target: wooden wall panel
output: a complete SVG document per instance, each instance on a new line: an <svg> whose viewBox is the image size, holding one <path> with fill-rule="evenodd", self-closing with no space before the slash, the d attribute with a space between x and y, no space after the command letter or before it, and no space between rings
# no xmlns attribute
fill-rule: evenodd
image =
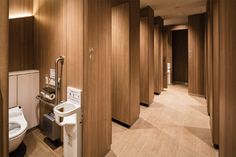
<svg viewBox="0 0 236 157"><path fill-rule="evenodd" d="M9 17L11 18L24 16L28 16L33 14L33 1L35 0L9 0Z"/></svg>
<svg viewBox="0 0 236 157"><path fill-rule="evenodd" d="M131 43L130 52L130 62L131 66L130 73L130 90L130 97L131 95L130 102L130 108L132 108L131 111L130 116L130 120L133 124L138 118L140 113L140 105L139 107L140 99L140 0L134 0L136 1L130 0L130 45Z"/></svg>
<svg viewBox="0 0 236 157"><path fill-rule="evenodd" d="M154 93L159 94L162 92L163 86L163 31L163 19L161 18L160 17L161 21L157 23L155 23L154 32Z"/></svg>
<svg viewBox="0 0 236 157"><path fill-rule="evenodd" d="M8 156L8 107L8 7L8 0L1 0L0 3L1 8L0 11L0 112L1 110L0 119L0 146L0 156L4 157Z"/></svg>
<svg viewBox="0 0 236 157"><path fill-rule="evenodd" d="M121 4L117 6L113 6L112 9L112 117L117 120L124 123L129 125L130 101L130 87L130 44L129 40L130 36L130 22L129 3L127 2L128 3Z"/></svg>
<svg viewBox="0 0 236 157"><path fill-rule="evenodd" d="M121 122L130 126L138 119L140 110L139 101L139 39L139 7L140 3L138 0L124 3L119 5L113 6L112 11L112 104L113 118Z"/></svg>
<svg viewBox="0 0 236 157"><path fill-rule="evenodd" d="M45 85L45 76L49 74L49 70L55 68L55 62L56 58L62 55L67 57L66 52L66 42L67 30L66 5L66 1L60 0L50 0L52 1L44 0L35 0L35 3L38 4L35 8L37 11L35 15L35 53L36 60L38 60L36 66L40 71L40 88L43 88ZM62 100L65 100L66 90L66 79L67 73L66 69L67 59L66 57L63 70L62 87L61 92L61 96ZM52 112L52 108L42 103L40 105L40 122L42 122L43 114L50 112Z"/></svg>
<svg viewBox="0 0 236 157"><path fill-rule="evenodd" d="M71 1L67 1L67 43L66 41L67 47L67 56L66 54L67 70L66 74L67 76L67 86L72 86L76 88L83 89L83 70L84 72L83 65L83 55L84 57L83 48L83 0L69 0Z"/></svg>
<svg viewBox="0 0 236 157"><path fill-rule="evenodd" d="M9 71L16 71L34 69L34 42L34 19L31 15L31 17L19 18L14 19L10 19L9 26Z"/></svg>
<svg viewBox="0 0 236 157"><path fill-rule="evenodd" d="M152 104L153 103L154 95L154 12L152 8L148 7L141 9L140 33L140 72L141 70L140 77L140 98L141 104L144 104L148 106Z"/></svg>
<svg viewBox="0 0 236 157"><path fill-rule="evenodd" d="M219 56L219 4L218 6L219 1L217 0L209 0L208 3L208 10L206 22L207 22L207 53L207 87L207 101L209 110L211 127L212 135L212 142L217 149L219 146L219 89L219 83L220 83L219 79L220 75L219 71L220 67Z"/></svg>
<svg viewBox="0 0 236 157"><path fill-rule="evenodd" d="M112 143L111 135L112 131L111 120L112 119L111 112L111 102L112 104L111 95L111 57L112 53L111 44L111 0L86 0L84 6L84 112L83 139L83 156L88 157L92 156L95 157L100 157L105 156L110 149L111 141Z"/></svg>
<svg viewBox="0 0 236 157"><path fill-rule="evenodd" d="M219 40L220 40L219 35L219 4L219 0L212 0L213 4L213 45L213 86L213 102L212 113L210 114L212 118L212 126L213 144L215 145L219 145L219 95L220 97L219 93L220 87L219 89L220 78L219 80L220 74L220 64L219 45L220 45Z"/></svg>
<svg viewBox="0 0 236 157"><path fill-rule="evenodd" d="M176 31L172 31L172 46L173 60L172 64L173 78L173 82L180 83L187 83L188 81L188 30L178 30Z"/></svg>
<svg viewBox="0 0 236 157"><path fill-rule="evenodd" d="M188 36L189 42L189 59L188 64L189 62L189 82L188 80L189 93L191 94L204 96L205 94L205 90L204 71L204 23L204 16L205 15L202 14L198 15L194 15L189 17L189 38Z"/></svg>
<svg viewBox="0 0 236 157"><path fill-rule="evenodd" d="M236 40L236 23L235 19L236 9L236 4L234 0L219 0L219 22L220 34L219 38L220 48L220 61L219 59L220 65L220 88L219 92L220 96L219 95L220 109L220 149L219 153L220 157L234 157L236 153L236 138L235 134L236 126L236 113L235 115L236 107L236 95L235 97L236 89L236 82L235 84L236 77L236 73L235 69L236 65L236 52L235 54L236 46L235 42Z"/></svg>

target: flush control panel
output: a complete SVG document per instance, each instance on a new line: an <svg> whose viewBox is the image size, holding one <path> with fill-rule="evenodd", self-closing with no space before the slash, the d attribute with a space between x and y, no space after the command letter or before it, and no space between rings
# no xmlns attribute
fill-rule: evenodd
<svg viewBox="0 0 236 157"><path fill-rule="evenodd" d="M81 92L83 92L79 89L77 89L70 87L68 87L67 90L67 101L69 101L77 105L81 106Z"/></svg>

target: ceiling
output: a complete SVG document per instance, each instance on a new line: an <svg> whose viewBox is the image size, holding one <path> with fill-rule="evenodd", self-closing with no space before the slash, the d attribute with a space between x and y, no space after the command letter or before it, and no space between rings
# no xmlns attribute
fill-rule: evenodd
<svg viewBox="0 0 236 157"><path fill-rule="evenodd" d="M208 0L141 0L141 8L146 7L144 6L149 6L153 8L155 13L155 16L161 16L163 19L168 20L174 19L174 21L179 21L175 19L177 19L186 18L187 16L197 14L206 12L206 1Z"/></svg>

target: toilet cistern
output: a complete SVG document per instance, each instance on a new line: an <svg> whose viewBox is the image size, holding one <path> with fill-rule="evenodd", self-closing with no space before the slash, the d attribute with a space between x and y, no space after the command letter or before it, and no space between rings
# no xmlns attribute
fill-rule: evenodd
<svg viewBox="0 0 236 157"><path fill-rule="evenodd" d="M67 101L60 104L55 107L54 108L54 112L56 121L58 125L63 126L64 133L63 138L64 136L64 157L81 157L82 155L82 123L81 102L81 90L70 87L68 87L67 90Z"/></svg>

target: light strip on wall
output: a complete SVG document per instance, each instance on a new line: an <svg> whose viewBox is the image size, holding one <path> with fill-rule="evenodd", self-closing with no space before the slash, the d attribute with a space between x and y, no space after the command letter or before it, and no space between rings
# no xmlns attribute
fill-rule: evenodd
<svg viewBox="0 0 236 157"><path fill-rule="evenodd" d="M15 19L20 18L29 17L33 16L33 15L29 13L30 14L21 14L11 15L10 14L9 19Z"/></svg>

